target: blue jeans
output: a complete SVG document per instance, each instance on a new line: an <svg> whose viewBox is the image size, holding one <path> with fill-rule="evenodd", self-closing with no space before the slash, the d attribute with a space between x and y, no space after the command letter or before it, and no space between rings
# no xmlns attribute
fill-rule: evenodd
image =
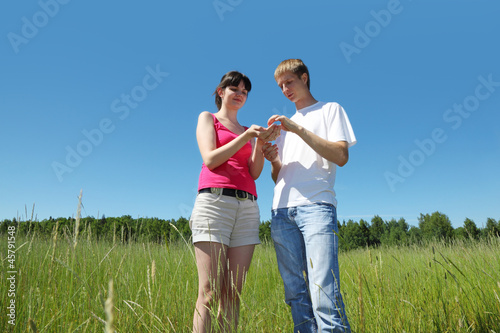
<svg viewBox="0 0 500 333"><path fill-rule="evenodd" d="M338 257L338 231L336 211L334 205L324 204L312 204L301 206L277 209L272 211L271 235L274 243L280 273L284 283L286 303L290 306L294 323L294 332L306 333L311 332L350 332L350 327L345 312L345 308L340 291Z"/></svg>

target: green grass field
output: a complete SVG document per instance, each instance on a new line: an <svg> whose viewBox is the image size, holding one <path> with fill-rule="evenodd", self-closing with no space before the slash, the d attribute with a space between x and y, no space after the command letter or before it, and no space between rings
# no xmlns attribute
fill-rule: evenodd
<svg viewBox="0 0 500 333"><path fill-rule="evenodd" d="M185 243L173 245L146 243L123 244L119 241L96 241L81 233L76 246L72 236L44 239L34 234L28 237L16 238L14 245L16 250L15 260L8 257L7 235L2 235L0 253L2 260L0 295L2 313L0 317L0 332L104 332L106 328L122 332L190 332L197 291L197 276L192 246ZM437 242L420 247L398 247L351 251L340 255L341 286L353 332L500 332L500 238L491 238L487 242L446 244ZM284 302L283 289L272 245L259 245L256 250L243 293L240 320L240 332L292 332L293 326L288 306ZM8 308L15 298L15 325L9 324ZM16 272L14 298L8 279L13 266Z"/></svg>

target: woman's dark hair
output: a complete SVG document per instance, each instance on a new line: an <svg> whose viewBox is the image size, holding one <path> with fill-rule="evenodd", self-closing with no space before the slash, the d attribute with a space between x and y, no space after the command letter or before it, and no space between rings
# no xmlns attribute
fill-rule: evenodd
<svg viewBox="0 0 500 333"><path fill-rule="evenodd" d="M215 97L215 103L219 111L222 105L222 100L218 93L218 88L224 89L229 86L238 86L243 79L246 91L250 93L251 87L251 83L249 78L245 75L237 71L231 71L222 76L221 80L214 93Z"/></svg>

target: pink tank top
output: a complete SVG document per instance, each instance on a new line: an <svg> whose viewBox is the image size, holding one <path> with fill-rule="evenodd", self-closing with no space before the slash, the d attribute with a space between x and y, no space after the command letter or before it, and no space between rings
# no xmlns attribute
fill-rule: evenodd
<svg viewBox="0 0 500 333"><path fill-rule="evenodd" d="M226 188L242 190L250 193L257 197L255 181L250 175L249 170L248 161L252 153L252 146L249 140L243 147L225 162L216 168L211 170L203 163L199 179L199 183L198 190L211 187ZM216 136L216 147L218 148L226 144L239 136L232 132L219 122L215 115L212 114Z"/></svg>

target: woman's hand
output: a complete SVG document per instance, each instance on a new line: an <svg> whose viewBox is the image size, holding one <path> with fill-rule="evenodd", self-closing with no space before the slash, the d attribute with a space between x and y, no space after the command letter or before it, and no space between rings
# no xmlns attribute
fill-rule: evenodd
<svg viewBox="0 0 500 333"><path fill-rule="evenodd" d="M265 134L267 131L267 129L261 126L256 125L252 125L245 131L246 133L246 134L250 135L251 138L258 137Z"/></svg>
<svg viewBox="0 0 500 333"><path fill-rule="evenodd" d="M273 124L266 129L264 133L263 131L258 137L262 142L267 142L276 140L276 138L280 136L280 133L281 131L279 126Z"/></svg>
<svg viewBox="0 0 500 333"><path fill-rule="evenodd" d="M266 135L263 136L265 137L259 137L262 141L267 142L276 140L279 136L280 136L281 132L280 126L274 124L270 126L269 126L267 130Z"/></svg>

